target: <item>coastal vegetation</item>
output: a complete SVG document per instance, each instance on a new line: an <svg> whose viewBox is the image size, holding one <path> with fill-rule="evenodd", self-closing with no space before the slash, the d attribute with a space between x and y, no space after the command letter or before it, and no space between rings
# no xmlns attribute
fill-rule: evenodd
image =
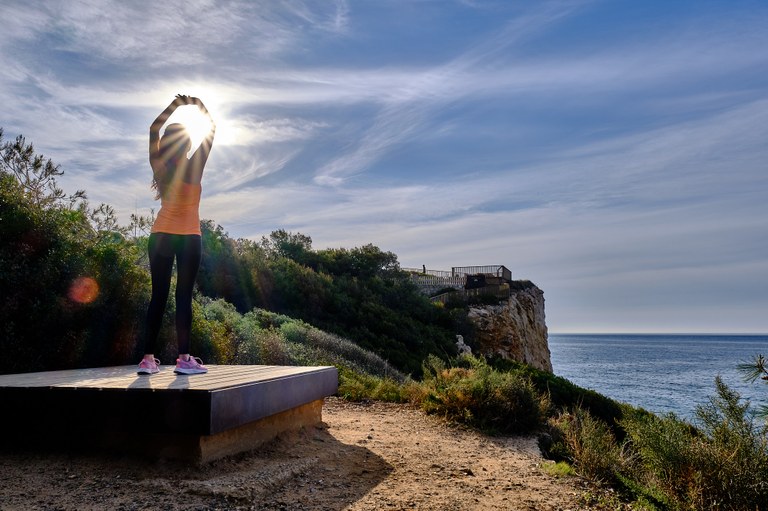
<svg viewBox="0 0 768 511"><path fill-rule="evenodd" d="M396 255L372 246L314 250L310 236L278 230L259 241L230 238L223 228L207 220L203 222L204 256L193 306L193 351L208 362L222 364L335 365L340 373L339 395L350 400L378 400L406 403L450 420L492 434L536 434L545 455L554 461L549 473L570 477L575 474L615 489L622 503L643 509L698 510L768 510L768 424L719 379L714 379L714 394L690 422L673 415L659 416L577 386L567 380L517 362L457 355L454 342L457 333L471 343L472 334L463 305L435 306L422 296L399 267ZM138 343L150 290L146 256L147 229L152 219L134 216L128 226L121 226L109 205L91 206L84 191L67 196L55 182L62 171L21 138L5 142L0 132L0 294L3 298L0 373L134 363L140 356ZM172 323L174 303L169 301L158 356L165 360L175 358ZM762 356L741 368L752 381L768 376Z"/></svg>

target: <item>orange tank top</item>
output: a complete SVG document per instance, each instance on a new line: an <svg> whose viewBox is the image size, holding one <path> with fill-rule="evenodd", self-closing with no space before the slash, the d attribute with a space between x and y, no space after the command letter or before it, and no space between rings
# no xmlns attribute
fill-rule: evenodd
<svg viewBox="0 0 768 511"><path fill-rule="evenodd" d="M186 235L193 234L201 235L199 215L199 206L202 188L200 183L195 184L180 182L175 182L170 184L165 194L161 199L161 206L152 228L152 232L157 232Z"/></svg>

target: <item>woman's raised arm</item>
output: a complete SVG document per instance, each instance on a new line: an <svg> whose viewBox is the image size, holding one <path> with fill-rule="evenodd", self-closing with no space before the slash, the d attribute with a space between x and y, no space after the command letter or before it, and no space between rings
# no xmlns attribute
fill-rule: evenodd
<svg viewBox="0 0 768 511"><path fill-rule="evenodd" d="M188 104L195 104L208 119L210 123L210 129L201 143L190 158L193 168L198 169L199 167L199 173L202 177L202 171L204 166L207 161L215 137L216 125L207 109L201 100L196 97L190 97Z"/></svg>
<svg viewBox="0 0 768 511"><path fill-rule="evenodd" d="M158 116L153 122L150 127L149 140L149 157L152 168L156 171L155 166L160 160L159 152L160 128L166 123L168 119L178 107L187 104L190 97L178 94L174 99Z"/></svg>

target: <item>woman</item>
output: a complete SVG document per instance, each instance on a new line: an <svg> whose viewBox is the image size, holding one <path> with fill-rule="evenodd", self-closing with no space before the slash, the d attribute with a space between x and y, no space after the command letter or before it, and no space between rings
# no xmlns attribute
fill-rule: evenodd
<svg viewBox="0 0 768 511"><path fill-rule="evenodd" d="M152 187L157 191L156 199L161 199L161 208L154 223L149 239L149 253L152 287L151 301L148 308L144 344L145 355L139 365L138 374L154 374L159 372L160 361L154 357L155 346L169 294L174 258L177 264L176 313L176 330L179 352L175 372L179 374L193 374L206 373L207 369L199 358L190 356L190 335L192 315L192 293L201 258L202 248L199 215L199 206L203 171L214 140L215 126L206 108L200 99L178 94L173 101L154 121L150 127L149 144L149 158L153 173ZM174 111L181 105L196 105L210 121L210 130L200 145L188 159L187 155L191 148L190 136L182 124L169 124L160 138L159 131Z"/></svg>

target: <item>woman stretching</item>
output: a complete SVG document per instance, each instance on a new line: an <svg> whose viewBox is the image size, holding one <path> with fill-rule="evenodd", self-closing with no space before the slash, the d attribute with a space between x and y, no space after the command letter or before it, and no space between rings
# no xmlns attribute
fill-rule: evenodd
<svg viewBox="0 0 768 511"><path fill-rule="evenodd" d="M155 199L161 199L161 206L149 237L148 248L151 274L152 294L148 309L144 342L144 356L139 365L138 374L153 374L159 372L160 361L154 357L156 343L169 294L174 258L177 264L176 311L176 330L179 354L174 371L179 374L193 374L206 373L207 369L199 358L190 356L190 337L192 314L192 297L194 284L201 260L202 248L199 212L202 174L214 140L215 126L206 108L200 99L178 94L173 101L151 124L149 138L149 157L153 175L152 187L157 191ZM190 136L182 124L169 124L160 138L159 131L174 111L181 105L196 105L210 121L210 130L200 145L188 159L187 155L191 148Z"/></svg>

